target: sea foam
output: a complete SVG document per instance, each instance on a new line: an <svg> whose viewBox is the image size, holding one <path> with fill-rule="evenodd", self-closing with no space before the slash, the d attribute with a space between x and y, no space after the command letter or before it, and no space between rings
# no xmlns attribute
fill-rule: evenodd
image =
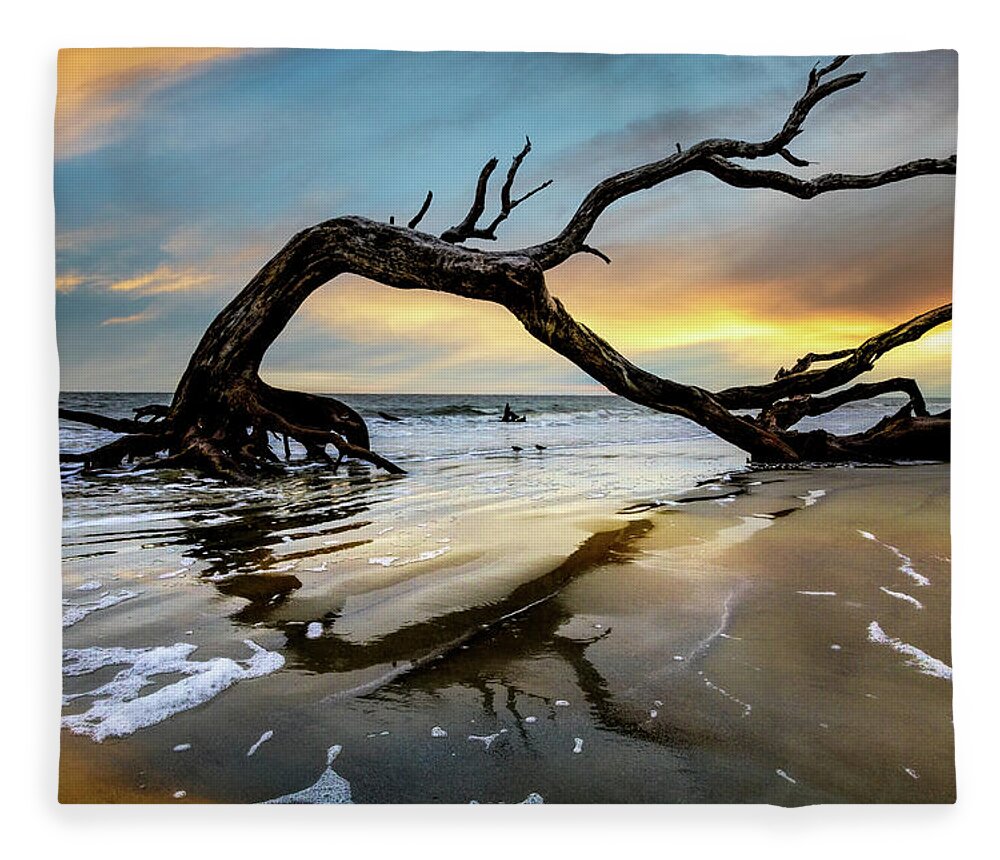
<svg viewBox="0 0 1000 860"><path fill-rule="evenodd" d="M284 657L276 652L270 652L247 638L244 642L253 652L247 660L238 661L222 656L203 661L192 661L187 658L197 649L196 645L185 643L156 647L135 649L94 647L81 649L67 649L63 654L63 674L69 676L88 674L108 666L127 665L111 681L88 692L63 696L64 705L78 698L89 697L94 699L88 711L63 717L61 724L75 734L88 736L98 742L110 737L124 737L142 728L157 724L176 714L203 704L237 682L270 674L284 665ZM181 674L185 677L144 696L139 695L141 690L152 682L153 675Z"/></svg>
<svg viewBox="0 0 1000 860"><path fill-rule="evenodd" d="M139 592L124 589L116 593L107 593L94 602L82 604L70 604L64 609L62 626L65 628L74 625L92 613L104 609L109 608L137 596Z"/></svg>
<svg viewBox="0 0 1000 860"><path fill-rule="evenodd" d="M915 646L903 642L899 639L890 637L885 633L877 622L873 620L868 629L868 638L871 642L888 646L898 653L904 654L910 658L905 664L915 668L923 674L948 680L952 679L952 668L940 660L930 656Z"/></svg>
<svg viewBox="0 0 1000 860"><path fill-rule="evenodd" d="M892 552L901 562L898 569L913 580L917 585L926 586L930 584L930 579L918 572L913 566L912 559L896 547L882 541L872 533L858 529L858 533L864 538L876 543Z"/></svg>
<svg viewBox="0 0 1000 860"><path fill-rule="evenodd" d="M342 750L341 745L334 745L327 750L327 767L316 782L302 790L265 801L264 804L348 804L352 803L350 782L339 775L332 768L332 764Z"/></svg>

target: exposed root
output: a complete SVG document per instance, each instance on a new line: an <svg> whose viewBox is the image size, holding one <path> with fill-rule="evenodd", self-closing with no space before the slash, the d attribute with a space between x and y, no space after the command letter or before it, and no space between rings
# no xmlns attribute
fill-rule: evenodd
<svg viewBox="0 0 1000 860"><path fill-rule="evenodd" d="M232 386L216 399L214 408L182 431L172 413L144 406L135 413L155 416L151 421L111 418L94 413L60 409L60 417L104 429L130 434L84 454L65 454L60 458L66 462L82 462L86 468L114 468L138 458L152 458L147 465L159 468L191 468L206 474L241 483L256 475L277 475L283 472L269 442L269 432L283 438L286 461L291 459L289 439L294 439L305 448L307 460L338 466L345 457L361 459L394 474L404 474L404 469L370 450L367 426L357 413L332 398L277 389L256 380L251 383L242 381ZM338 450L336 465L325 449L331 444ZM155 457L165 451L167 456Z"/></svg>
<svg viewBox="0 0 1000 860"><path fill-rule="evenodd" d="M59 408L59 418L85 424L114 432L139 434L146 433L162 433L164 427L153 425L148 422L142 422L136 419L125 419L115 418L91 412Z"/></svg>

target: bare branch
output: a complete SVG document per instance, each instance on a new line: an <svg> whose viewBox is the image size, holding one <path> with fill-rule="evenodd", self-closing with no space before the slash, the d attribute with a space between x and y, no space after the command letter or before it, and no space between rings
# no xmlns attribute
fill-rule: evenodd
<svg viewBox="0 0 1000 860"><path fill-rule="evenodd" d="M787 148L783 148L778 151L778 154L785 160L795 166L802 167L809 166L811 162L797 157L790 153Z"/></svg>
<svg viewBox="0 0 1000 860"><path fill-rule="evenodd" d="M912 409L914 415L928 417L925 400L915 380L898 377L875 383L860 383L825 397L802 395L779 401L761 412L757 423L773 432L788 429L805 417L813 417L825 414L851 402L868 399L888 393L901 392L909 395L908 409Z"/></svg>
<svg viewBox="0 0 1000 860"><path fill-rule="evenodd" d="M920 315L902 324L870 338L853 350L848 350L844 360L828 368L789 374L763 385L736 387L717 392L713 395L723 407L730 409L746 409L765 408L785 397L823 392L846 384L874 367L874 362L882 355L904 344L918 340L927 332L949 321L952 315L952 306L950 303Z"/></svg>
<svg viewBox="0 0 1000 860"><path fill-rule="evenodd" d="M517 199L511 196L512 187L518 171L525 158L531 150L531 141L526 135L526 143L522 150L514 156L500 193L501 205L499 213L489 225L484 228L477 227L477 223L485 207L486 184L481 173L473 207L462 223L451 228L440 237L446 241L459 243L469 238L496 241L496 228L509 217L513 209L528 199L552 184L552 180L548 180ZM492 159L483 170L487 180L496 166L496 159Z"/></svg>
<svg viewBox="0 0 1000 860"><path fill-rule="evenodd" d="M743 168L719 156L708 156L700 167L730 185L742 188L766 188L783 192L802 199L810 199L829 191L870 189L920 176L954 174L956 170L956 156L943 159L920 158L877 173L859 175L834 173L824 174L811 180L804 180L776 170L760 170Z"/></svg>
<svg viewBox="0 0 1000 860"><path fill-rule="evenodd" d="M469 211L463 221L442 233L441 238L447 242L457 243L473 236L476 232L476 225L485 210L485 202L489 179L498 164L498 159L493 157L484 165L479 176L473 201Z"/></svg>
<svg viewBox="0 0 1000 860"><path fill-rule="evenodd" d="M433 192L429 190L420 209L414 217L409 221L407 225L409 229L415 229L422 219L428 210L431 204L433 196Z"/></svg>
<svg viewBox="0 0 1000 860"><path fill-rule="evenodd" d="M780 379L793 374L800 373L808 369L813 363L829 361L847 357L854 354L855 349L847 349L826 353L815 353L811 352L799 359L791 369L787 370L783 367L776 372L774 379Z"/></svg>
<svg viewBox="0 0 1000 860"><path fill-rule="evenodd" d="M603 260L606 264L610 265L612 261L609 257L599 250L589 245L582 244L579 251L591 254L598 257Z"/></svg>
<svg viewBox="0 0 1000 860"><path fill-rule="evenodd" d="M754 159L777 155L797 167L807 166L808 162L791 154L788 147L801 132L804 122L817 104L835 93L860 83L865 75L861 72L826 78L847 61L848 57L839 56L824 67L812 69L805 92L793 105L780 130L767 141L753 142L722 138L708 139L656 161L625 171L600 182L588 193L561 233L549 241L519 251L537 262L546 270L555 267L579 251L600 216L610 205L628 195L654 187L677 176L696 171L705 171L736 187L773 189L806 199L834 190L871 188L920 176L956 173L956 156L943 159L919 159L879 173L865 175L829 174L810 180L802 180L777 170L749 170L732 163L733 158Z"/></svg>

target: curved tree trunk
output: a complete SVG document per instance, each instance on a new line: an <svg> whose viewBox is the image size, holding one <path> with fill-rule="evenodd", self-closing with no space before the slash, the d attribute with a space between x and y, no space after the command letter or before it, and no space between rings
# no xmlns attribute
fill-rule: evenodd
<svg viewBox="0 0 1000 860"><path fill-rule="evenodd" d="M787 148L816 102L861 81L863 72L823 80L847 60L841 57L811 73L805 94L795 103L782 129L770 140L757 143L715 138L603 181L589 193L567 226L551 241L516 251L490 252L461 246L466 239L494 240L497 228L517 206L549 185L548 181L518 198L511 194L517 171L531 148L530 142L514 157L501 190L499 214L485 227L477 226L485 210L489 180L498 163L492 158L482 169L468 215L439 238L415 229L433 200L430 191L416 216L404 227L352 216L329 220L297 234L214 319L193 354L168 409L147 407L129 421L63 409L61 417L127 433L123 438L77 458L92 466L112 466L124 459L167 452L160 465L194 467L233 479L280 469L269 445L269 433L298 441L312 458L329 459L325 447L333 445L340 459L351 456L398 474L404 470L372 451L365 422L350 407L330 398L276 389L262 382L258 373L263 356L307 298L319 287L348 272L397 289L427 289L502 305L520 321L528 333L578 366L611 392L651 408L690 419L748 453L757 463L948 458L949 416L927 416L923 398L913 379L860 385L822 398L813 396L843 386L870 369L881 355L951 319L951 305L942 306L868 340L855 349L822 355L810 353L770 383L712 392L659 377L634 365L597 334L575 320L547 289L544 273L577 253L591 253L610 263L606 255L584 243L601 213L616 200L688 172L705 171L737 187L768 188L806 199L834 190L871 188L920 176L955 173L955 158L918 160L864 177L830 173L808 181L774 170L748 170L730 161L778 155L797 167L807 163L791 155ZM804 416L822 414L847 402L888 392L901 390L911 398L905 409L863 434L841 437L823 432L797 433L790 428ZM811 370L813 363L840 359L824 370ZM757 417L735 414L745 410L761 410Z"/></svg>

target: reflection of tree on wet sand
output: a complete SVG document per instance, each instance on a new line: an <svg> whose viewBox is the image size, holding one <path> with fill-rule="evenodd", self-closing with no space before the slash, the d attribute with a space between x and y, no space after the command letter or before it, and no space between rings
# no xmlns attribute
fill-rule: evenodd
<svg viewBox="0 0 1000 860"><path fill-rule="evenodd" d="M247 625L266 620L272 608L284 602L288 595L303 585L298 577L279 569L286 563L325 556L369 543L370 539L347 540L297 552L275 553L290 540L326 537L347 533L371 525L371 520L358 519L380 500L371 496L381 481L373 481L364 469L348 469L351 478L348 490L332 497L328 504L317 504L316 499L332 487L327 477L305 475L297 495L301 500L279 505L263 502L250 507L230 508L224 512L233 518L222 522L189 520L182 529L176 530L165 544L183 547L185 555L202 563L201 576L211 581L222 594L243 598L251 602L232 616L233 620Z"/></svg>
<svg viewBox="0 0 1000 860"><path fill-rule="evenodd" d="M728 721L723 735L718 726L678 712L668 702L653 721L646 706L615 695L587 652L589 647L612 632L611 628L583 637L566 633L565 627L576 616L559 595L572 582L603 567L621 565L636 557L637 543L654 528L652 520L628 521L622 528L594 534L560 564L543 575L521 585L500 601L457 611L405 626L370 642L355 642L338 631L343 604L336 596L321 617L322 633L277 617L278 609L302 583L290 573L260 571L258 565L231 563L227 571L240 574L214 583L221 593L251 601L230 617L236 622L279 629L285 637L284 653L288 667L323 674L385 668L366 684L331 695L330 699L377 696L404 699L421 693L435 695L451 686L473 689L481 695L483 712L498 720L505 709L524 742L531 743L518 702L535 700L551 708L555 701L520 687L523 664L542 657L556 657L570 670L581 697L598 725L617 734L659 744L681 752L747 746L741 724ZM220 526L190 529L189 538L208 559L233 552L225 541L235 537L237 545L257 541L263 553L253 558L261 566L325 554L358 542L275 556L270 546L280 546L279 533L355 516L369 509L355 500L320 513L304 509L299 516L265 511L250 517L235 530ZM723 496L701 490L677 499L679 503L713 501ZM723 497L751 492L745 481L737 477L724 489ZM324 534L341 533L370 523L349 523L324 530ZM678 674L690 671L687 664L675 667ZM316 536L314 529L300 536Z"/></svg>
<svg viewBox="0 0 1000 860"><path fill-rule="evenodd" d="M328 612L323 636L311 639L302 625L280 625L286 637L286 655L290 666L303 668L316 672L344 672L384 665L392 668L377 684L381 686L393 678L462 653L460 645L482 648L482 642L497 630L545 619L544 628L554 637L557 627L572 616L554 598L573 580L607 563L626 560L630 557L632 543L653 528L650 521L629 522L623 528L594 534L563 562L547 573L517 587L500 601L457 611L404 627L373 641L362 643L352 642L337 633L332 621L339 616L339 608Z"/></svg>

